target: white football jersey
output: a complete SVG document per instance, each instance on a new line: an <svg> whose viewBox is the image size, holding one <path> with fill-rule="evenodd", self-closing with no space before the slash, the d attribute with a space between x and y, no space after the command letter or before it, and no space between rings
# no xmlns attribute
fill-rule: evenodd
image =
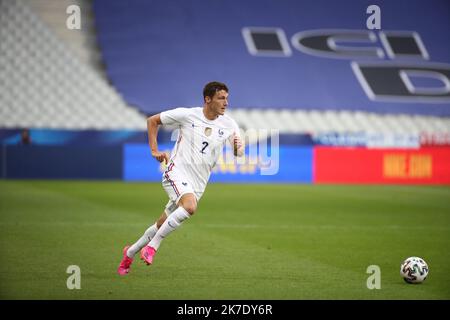
<svg viewBox="0 0 450 320"><path fill-rule="evenodd" d="M240 136L239 128L237 124L230 116L226 115L220 116L214 120L210 120L205 117L201 107L194 108L178 108L166 111L160 114L161 121L163 125L177 126L179 129L179 133L177 141L171 153L170 161L174 163L173 170L180 170L184 175L190 179L195 191L204 191L212 169L218 160L227 140L233 145L233 139L234 135Z"/></svg>

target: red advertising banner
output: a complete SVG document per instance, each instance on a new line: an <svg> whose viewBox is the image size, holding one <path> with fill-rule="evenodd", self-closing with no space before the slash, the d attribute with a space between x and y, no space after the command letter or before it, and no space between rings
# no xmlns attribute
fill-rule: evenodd
<svg viewBox="0 0 450 320"><path fill-rule="evenodd" d="M450 184L450 147L429 147L418 149L375 149L340 147L314 147L314 166L314 183L358 183L369 184L373 183L390 184Z"/></svg>

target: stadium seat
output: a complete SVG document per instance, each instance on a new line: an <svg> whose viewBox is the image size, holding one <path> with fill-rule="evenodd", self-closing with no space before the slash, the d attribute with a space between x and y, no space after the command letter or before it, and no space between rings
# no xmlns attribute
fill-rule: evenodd
<svg viewBox="0 0 450 320"><path fill-rule="evenodd" d="M82 62L48 27L38 16L28 2L6 0L1 2L0 30L2 39L2 52L0 60L0 82L5 86L0 97L0 106L2 110L8 110L8 116L0 118L0 127L7 128L21 127L44 128L91 129L145 129L146 123L144 115L129 107L122 98L104 79L99 73L90 66Z"/></svg>

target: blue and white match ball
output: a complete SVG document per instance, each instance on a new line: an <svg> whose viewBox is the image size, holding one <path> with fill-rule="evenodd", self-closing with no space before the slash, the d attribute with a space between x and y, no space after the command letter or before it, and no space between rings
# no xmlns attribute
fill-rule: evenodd
<svg viewBox="0 0 450 320"><path fill-rule="evenodd" d="M412 283L416 284L421 283L427 278L429 272L429 268L425 260L419 257L408 257L401 265L400 274L407 283Z"/></svg>

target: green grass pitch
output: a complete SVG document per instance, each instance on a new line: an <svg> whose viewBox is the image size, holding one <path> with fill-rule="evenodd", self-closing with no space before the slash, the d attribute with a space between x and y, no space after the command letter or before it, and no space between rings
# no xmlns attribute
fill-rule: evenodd
<svg viewBox="0 0 450 320"><path fill-rule="evenodd" d="M450 187L422 186L343 186L309 185L258 185L210 184L201 201L197 213L162 243L152 266L147 267L136 257L129 276L119 277L116 273L124 245L134 242L160 214L168 198L159 183L144 183L62 181L4 181L0 182L0 299L264 299L450 299ZM409 256L421 256L430 266L429 278L421 285L406 284L399 275L400 263ZM66 285L68 265L78 265L81 270L81 290L69 290ZM378 265L381 270L381 289L369 290L366 285L368 265Z"/></svg>

